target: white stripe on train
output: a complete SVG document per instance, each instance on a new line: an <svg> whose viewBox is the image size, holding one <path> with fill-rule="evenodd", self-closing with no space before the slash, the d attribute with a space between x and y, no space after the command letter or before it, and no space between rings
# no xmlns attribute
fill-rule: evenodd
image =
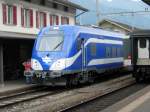
<svg viewBox="0 0 150 112"><path fill-rule="evenodd" d="M111 58L97 59L92 59L88 64L88 66L97 65L107 64L116 63L123 62L124 61L123 57L118 57L120 58Z"/></svg>
<svg viewBox="0 0 150 112"><path fill-rule="evenodd" d="M69 58L60 59L53 63L51 67L50 66L50 70L62 70L72 65L73 65L73 64L81 54L81 49L78 53L73 56ZM123 45L123 42L121 41L115 40L103 39L92 38L88 39L84 45L85 48L88 44L93 43L97 43L110 44L119 45ZM91 64L96 62L94 60L92 61L91 59Z"/></svg>

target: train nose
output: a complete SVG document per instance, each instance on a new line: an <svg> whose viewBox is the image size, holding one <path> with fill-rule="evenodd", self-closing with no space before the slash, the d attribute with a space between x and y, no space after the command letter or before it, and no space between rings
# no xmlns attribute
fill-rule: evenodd
<svg viewBox="0 0 150 112"><path fill-rule="evenodd" d="M48 69L51 70L61 70L65 69L66 65L66 60L64 59L60 59L56 61L51 65L52 66Z"/></svg>
<svg viewBox="0 0 150 112"><path fill-rule="evenodd" d="M53 62L53 59L51 58L47 55L46 56L42 58L42 61L46 63L47 64L49 64Z"/></svg>
<svg viewBox="0 0 150 112"><path fill-rule="evenodd" d="M43 68L41 64L38 60L32 58L31 61L31 66L33 70L43 70Z"/></svg>

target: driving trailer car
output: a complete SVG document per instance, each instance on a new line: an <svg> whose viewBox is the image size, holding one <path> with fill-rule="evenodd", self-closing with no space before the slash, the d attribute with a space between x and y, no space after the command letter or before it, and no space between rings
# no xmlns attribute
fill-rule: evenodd
<svg viewBox="0 0 150 112"><path fill-rule="evenodd" d="M119 70L124 67L123 66L124 62L123 51L123 39L124 35L116 32L112 32L108 31L98 28L79 26L61 25L63 26L56 26L46 27L42 29L39 33L34 45L32 55L31 64L32 68L31 72L26 75L32 77L32 79L38 83L43 84L50 83L55 84L60 82L64 82L67 85L74 85L85 82L93 82L95 75L106 72L107 71Z"/></svg>

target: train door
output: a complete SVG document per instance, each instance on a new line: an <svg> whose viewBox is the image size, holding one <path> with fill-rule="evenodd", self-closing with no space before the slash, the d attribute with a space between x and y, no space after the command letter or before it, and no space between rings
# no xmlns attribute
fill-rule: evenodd
<svg viewBox="0 0 150 112"><path fill-rule="evenodd" d="M143 38L141 39L139 39L138 42L138 59L149 59L150 58L149 55L150 57L149 51L149 47L150 43L149 45L149 39Z"/></svg>
<svg viewBox="0 0 150 112"><path fill-rule="evenodd" d="M82 76L81 80L78 81L81 83L83 83L88 82L89 78L88 76L87 65L87 46L85 46L86 40L84 39L82 39L82 48L81 46L82 50L81 48L82 58L82 72L80 76L81 78Z"/></svg>
<svg viewBox="0 0 150 112"><path fill-rule="evenodd" d="M84 45L85 44L85 40L82 38L83 39L79 38L78 37L77 46L79 52L81 49L81 63L80 61L81 65L80 66L82 70L82 72L85 70L86 66L86 49Z"/></svg>
<svg viewBox="0 0 150 112"><path fill-rule="evenodd" d="M85 41L86 40L82 39L82 48L81 46L82 50L82 71L85 71L87 66L87 56L86 52L87 54L86 50Z"/></svg>

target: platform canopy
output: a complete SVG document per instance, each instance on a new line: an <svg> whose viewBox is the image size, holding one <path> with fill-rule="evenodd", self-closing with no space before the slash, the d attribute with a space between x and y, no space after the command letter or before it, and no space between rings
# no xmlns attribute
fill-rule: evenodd
<svg viewBox="0 0 150 112"><path fill-rule="evenodd" d="M18 33L10 32L0 31L0 39L5 39L3 38L8 39L35 39L36 37L36 35L34 34L26 34Z"/></svg>
<svg viewBox="0 0 150 112"><path fill-rule="evenodd" d="M141 0L144 2L148 4L149 6L150 4L150 0Z"/></svg>

